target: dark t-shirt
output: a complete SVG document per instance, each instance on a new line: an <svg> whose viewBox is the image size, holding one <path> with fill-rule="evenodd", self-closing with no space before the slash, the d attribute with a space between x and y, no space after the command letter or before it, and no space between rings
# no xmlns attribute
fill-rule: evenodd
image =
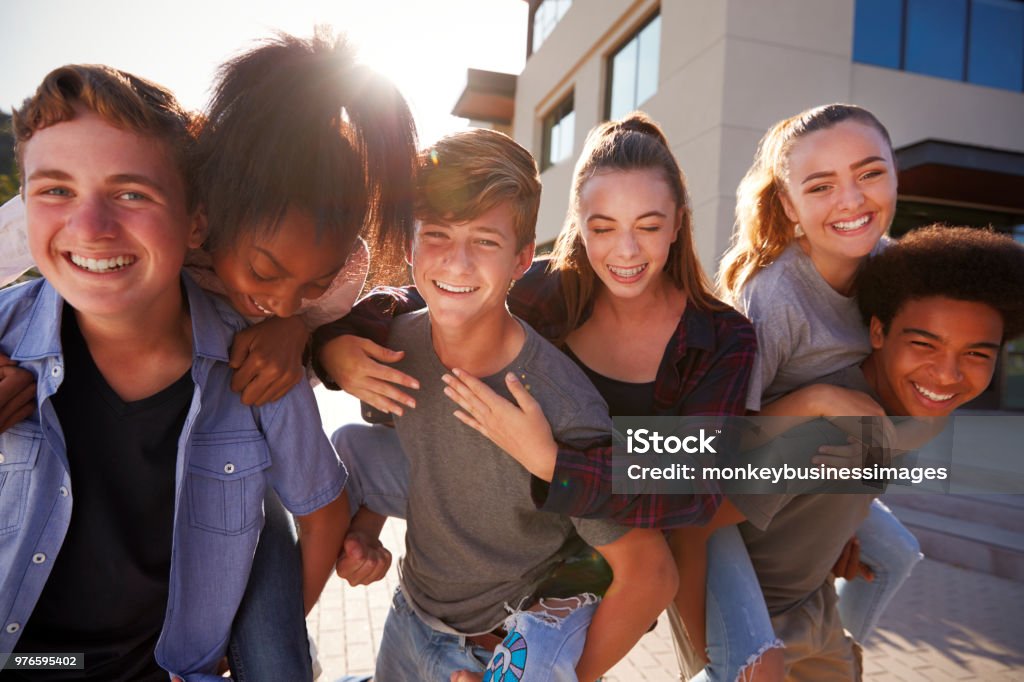
<svg viewBox="0 0 1024 682"><path fill-rule="evenodd" d="M191 401L194 386L190 372L156 394L137 401L124 402L107 383L93 361L70 308L65 306L62 327L62 343L65 353L65 378L53 401L67 444L73 510L69 529L43 591L17 645L18 653L84 653L85 671L33 671L3 679L60 680L166 680L168 675L157 666L153 653L162 628L167 604L173 528L177 444Z"/></svg>

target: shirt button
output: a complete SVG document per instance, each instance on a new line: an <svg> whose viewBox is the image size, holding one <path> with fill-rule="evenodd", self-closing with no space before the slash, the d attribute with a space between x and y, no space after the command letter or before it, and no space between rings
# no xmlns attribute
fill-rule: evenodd
<svg viewBox="0 0 1024 682"><path fill-rule="evenodd" d="M61 365L57 364L51 368L51 375L54 377L58 377L61 375L62 369Z"/></svg>
<svg viewBox="0 0 1024 682"><path fill-rule="evenodd" d="M46 555L42 553L35 553L32 558L33 563L38 564L43 564L46 560Z"/></svg>
<svg viewBox="0 0 1024 682"><path fill-rule="evenodd" d="M60 485L59 491L62 497L66 497L69 495L69 491L67 487L62 485L61 487Z"/></svg>
<svg viewBox="0 0 1024 682"><path fill-rule="evenodd" d="M234 464L229 462L230 463L225 464L224 468L224 472L228 474L230 474L234 473L235 469L235 465Z"/></svg>
<svg viewBox="0 0 1024 682"><path fill-rule="evenodd" d="M13 622L7 625L5 629L8 634L15 634L20 630L21 626L19 623Z"/></svg>

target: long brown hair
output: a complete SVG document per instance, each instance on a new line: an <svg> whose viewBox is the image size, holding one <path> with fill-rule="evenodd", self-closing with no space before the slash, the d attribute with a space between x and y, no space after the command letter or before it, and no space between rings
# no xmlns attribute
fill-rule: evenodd
<svg viewBox="0 0 1024 682"><path fill-rule="evenodd" d="M552 252L550 269L561 274L563 293L569 315L568 332L580 325L594 294L596 277L587 257L578 218L581 191L588 180L596 174L604 171L658 170L671 191L681 215L678 236L671 246L664 270L675 285L686 293L689 303L703 310L719 310L725 307L712 296L710 282L697 257L693 242L691 208L683 173L669 147L667 139L658 125L643 112L633 112L620 120L603 123L591 130L575 168L566 220Z"/></svg>
<svg viewBox="0 0 1024 682"><path fill-rule="evenodd" d="M882 136L893 158L892 147L888 132L878 119L866 109L851 104L830 104L807 110L777 123L769 129L759 143L752 165L737 188L736 218L732 244L723 257L718 275L718 291L726 301L735 302L741 289L758 271L774 262L796 237L796 224L786 216L781 198L788 169L788 157L794 143L810 133L831 128L844 121L855 121L876 129Z"/></svg>

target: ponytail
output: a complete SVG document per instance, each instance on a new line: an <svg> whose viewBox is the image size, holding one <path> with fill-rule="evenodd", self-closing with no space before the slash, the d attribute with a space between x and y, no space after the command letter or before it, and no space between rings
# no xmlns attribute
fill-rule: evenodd
<svg viewBox="0 0 1024 682"><path fill-rule="evenodd" d="M219 71L206 122L200 134L196 162L199 190L204 200L211 230L206 249L212 251L236 243L243 234L262 236L274 234L287 209L301 210L312 216L319 237L326 232L339 239L351 254L359 236L367 240L377 262L385 270L400 263L403 244L412 227L413 178L416 147L415 126L407 105L393 85L356 62L353 47L321 26L309 40L282 34L224 64Z"/></svg>

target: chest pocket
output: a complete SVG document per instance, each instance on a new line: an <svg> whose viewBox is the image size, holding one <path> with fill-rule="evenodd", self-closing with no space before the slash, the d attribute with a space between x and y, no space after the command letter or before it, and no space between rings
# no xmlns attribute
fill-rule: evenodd
<svg viewBox="0 0 1024 682"><path fill-rule="evenodd" d="M38 457L42 442L42 436L39 431L23 424L18 424L0 435L0 535L14 532L21 526L26 508L29 482Z"/></svg>
<svg viewBox="0 0 1024 682"><path fill-rule="evenodd" d="M189 462L187 487L190 522L192 526L220 534L237 535L255 529L262 518L262 505L266 484L264 470L271 465L269 451L261 433L254 431L250 432L208 436L198 435L192 442Z"/></svg>

